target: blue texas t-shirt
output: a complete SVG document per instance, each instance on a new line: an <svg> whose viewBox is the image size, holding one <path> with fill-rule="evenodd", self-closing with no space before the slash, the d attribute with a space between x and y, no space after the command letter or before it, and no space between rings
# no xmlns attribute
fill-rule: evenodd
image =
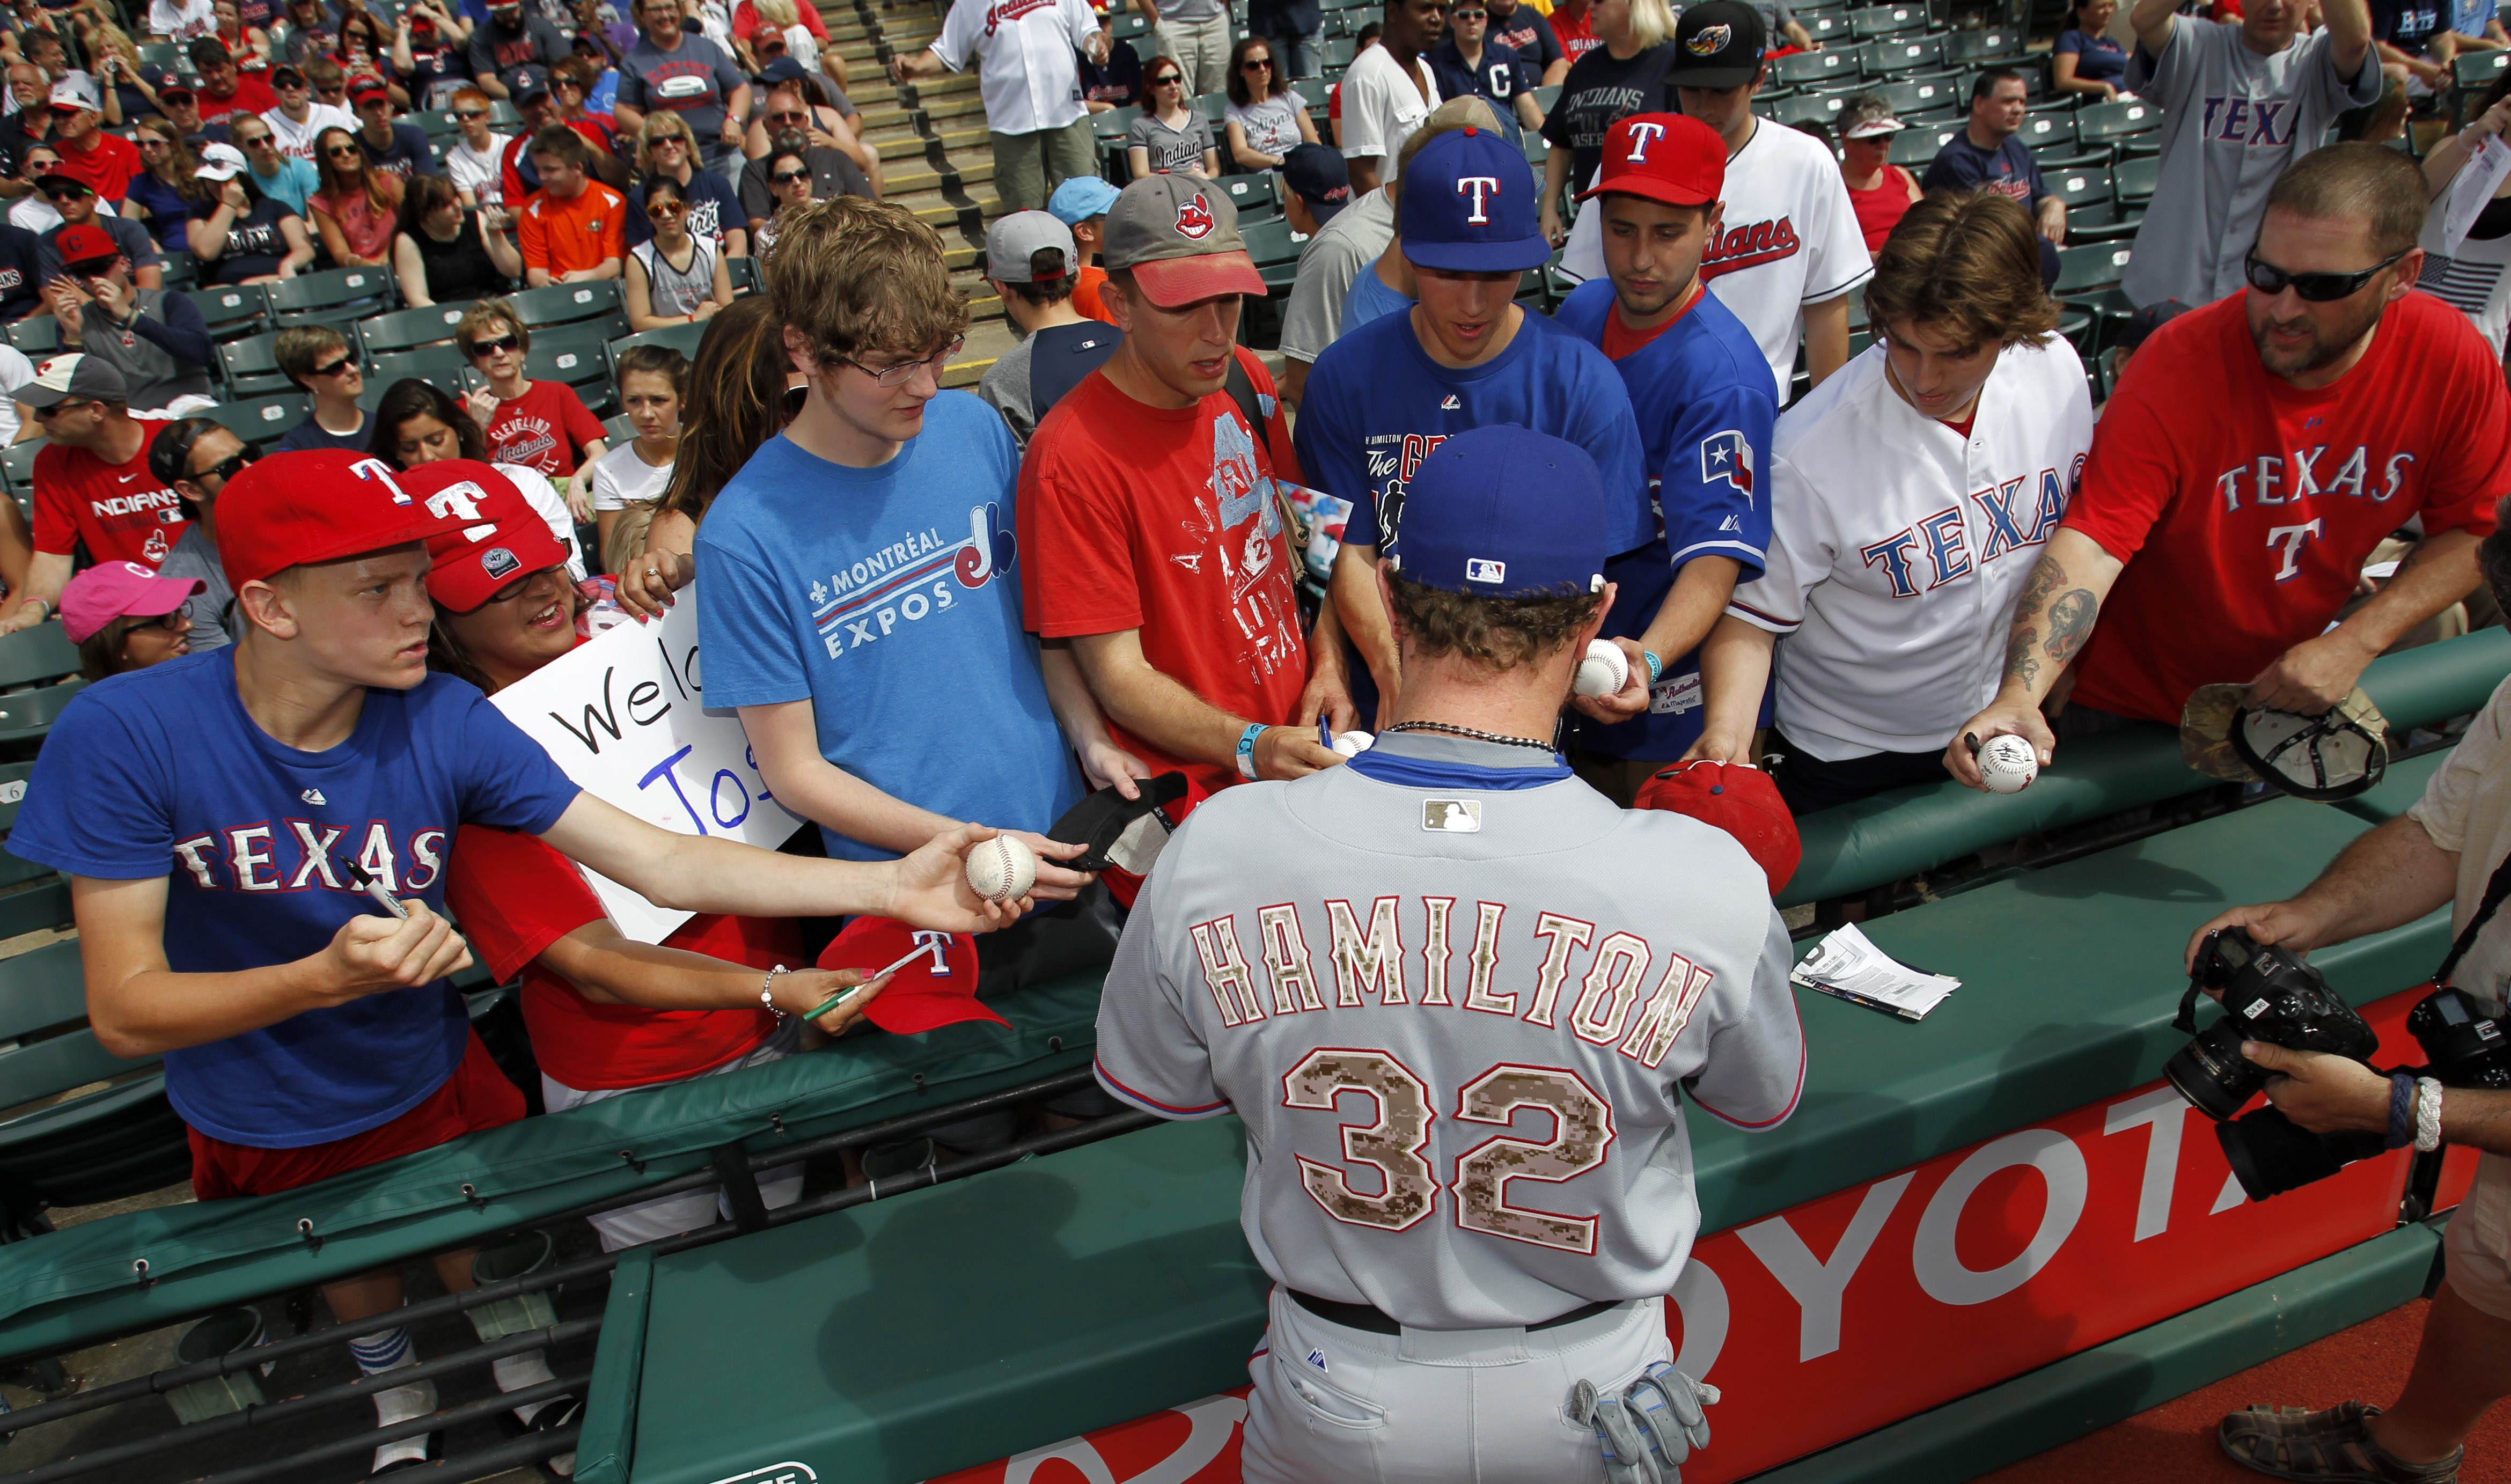
<svg viewBox="0 0 2511 1484"><path fill-rule="evenodd" d="M1023 628L1014 499L1021 451L998 413L972 394L946 390L926 406L924 430L878 468L851 468L816 457L781 435L763 445L711 505L696 541L696 587L710 704L736 707L812 700L821 754L834 766L902 801L953 818L1041 833L1081 797L1077 770L1048 704L1035 643ZM880 861L896 853L822 828L831 858Z"/></svg>
<svg viewBox="0 0 2511 1484"><path fill-rule="evenodd" d="M108 879L168 879L164 947L170 969L186 973L229 972L291 962L324 951L345 919L380 910L337 862L346 855L394 892L442 912L446 857L457 826L471 822L539 834L553 826L580 792L549 757L468 683L432 674L410 690L368 689L353 735L325 752L302 752L272 739L243 709L231 645L98 682L66 707L42 749L9 845L14 854L79 876ZM386 1123L432 1095L461 1063L470 1030L458 995L441 982L380 993L164 1056L171 1102L191 1126L227 1143L291 1149L344 1138Z"/></svg>

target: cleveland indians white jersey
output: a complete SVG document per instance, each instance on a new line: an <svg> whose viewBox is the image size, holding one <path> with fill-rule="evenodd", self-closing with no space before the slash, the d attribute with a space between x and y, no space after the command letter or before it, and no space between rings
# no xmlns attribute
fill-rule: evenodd
<svg viewBox="0 0 2511 1484"><path fill-rule="evenodd" d="M2043 346L2016 345L2003 351L1980 397L1970 437L1912 409L1887 382L1885 344L1876 343L1780 417L1769 485L1773 532L1763 577L1737 588L1727 612L1784 637L1777 654L1776 722L1790 742L1824 761L1941 750L1996 693L2014 602L2074 492L2092 438L2091 401L2081 361L2064 338L2052 335Z"/></svg>
<svg viewBox="0 0 2511 1484"><path fill-rule="evenodd" d="M1680 1090L1713 1114L1751 1128L1774 1125L1793 1109L1803 1074L1802 1040L1787 975L1794 957L1761 871L1731 836L1684 815L1618 809L1548 754L1489 743L1404 732L1383 736L1356 761L1295 781L1233 787L1200 806L1167 847L1137 903L1106 983L1098 1029L1099 1077L1113 1094L1169 1118L1238 1113L1250 1143L1242 1226L1256 1258L1277 1281L1330 1301L1370 1304L1415 1329L1474 1329L1533 1323L1587 1304L1670 1294L1699 1227Z"/></svg>
<svg viewBox="0 0 2511 1484"><path fill-rule="evenodd" d="M1744 147L1729 157L1724 181L1722 230L1704 253L1700 273L1718 298L1749 328L1770 365L1779 403L1788 403L1803 325L1802 307L1838 297L1873 277L1872 260L1835 158L1813 137L1762 117ZM1561 270L1578 280L1604 278L1601 216L1589 201L1581 209L1565 251Z"/></svg>

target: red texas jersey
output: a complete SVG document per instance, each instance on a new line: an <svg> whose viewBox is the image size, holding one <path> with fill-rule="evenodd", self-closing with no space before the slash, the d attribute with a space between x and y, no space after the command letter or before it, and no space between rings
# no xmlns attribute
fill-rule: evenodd
<svg viewBox="0 0 2511 1484"><path fill-rule="evenodd" d="M2204 683L2247 682L2290 646L2322 632L2353 590L2364 559L2382 538L2420 514L2425 531L2493 529L2495 500L2511 489L2511 401L2499 362L2465 316L2428 294L2412 293L2390 306L2364 359L2329 388L2304 392L2263 371L2247 327L2243 293L2236 293L2171 323L2137 357L2098 426L2080 494L2064 521L2127 562L2080 663L2074 701L2100 710L2177 724L2188 693Z"/></svg>

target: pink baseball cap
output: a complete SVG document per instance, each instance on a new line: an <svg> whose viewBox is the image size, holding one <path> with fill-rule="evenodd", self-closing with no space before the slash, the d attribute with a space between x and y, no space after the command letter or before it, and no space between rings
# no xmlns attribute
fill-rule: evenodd
<svg viewBox="0 0 2511 1484"><path fill-rule="evenodd" d="M100 564L76 574L65 586L60 603L60 616L66 636L74 643L82 643L122 616L157 617L172 612L207 589L205 580L161 577L153 568L138 563L125 561Z"/></svg>

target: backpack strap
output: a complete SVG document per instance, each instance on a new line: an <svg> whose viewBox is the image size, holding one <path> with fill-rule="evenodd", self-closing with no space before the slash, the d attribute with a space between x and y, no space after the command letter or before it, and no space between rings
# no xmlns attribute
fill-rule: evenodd
<svg viewBox="0 0 2511 1484"><path fill-rule="evenodd" d="M1259 396L1234 346L1225 376L1225 388L1276 468L1280 465L1279 452L1271 446L1271 422L1262 414ZM1291 535L1294 553L1304 552L1310 539L1308 527L1292 504L1277 478L1273 483L1274 499L1286 529Z"/></svg>

